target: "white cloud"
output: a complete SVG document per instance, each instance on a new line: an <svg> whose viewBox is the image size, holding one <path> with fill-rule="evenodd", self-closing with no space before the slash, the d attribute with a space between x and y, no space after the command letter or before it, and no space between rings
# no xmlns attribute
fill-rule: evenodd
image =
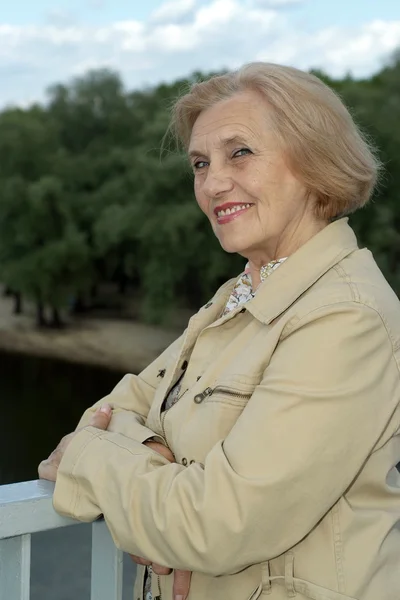
<svg viewBox="0 0 400 600"><path fill-rule="evenodd" d="M253 0L254 4L260 6L267 8L277 9L290 8L303 4L305 0Z"/></svg>
<svg viewBox="0 0 400 600"><path fill-rule="evenodd" d="M364 76L378 69L382 63L400 44L400 21L375 21L350 29L331 27L310 34L293 20L291 11L279 10L295 0L173 0L166 3L146 21L129 20L96 26L89 26L72 20L71 15L59 13L42 25L14 26L0 23L0 72L2 79L0 90L0 105L7 103L25 103L34 99L44 99L44 89L53 83L66 81L72 76L83 73L88 69L106 66L119 70L129 88L182 77L196 70L209 71L235 67L253 60L267 60L306 68L319 67L336 76L340 76L350 71L357 76Z"/></svg>
<svg viewBox="0 0 400 600"><path fill-rule="evenodd" d="M170 23L183 22L190 18L194 13L199 3L197 0L170 0L165 2L151 14L150 21L156 23Z"/></svg>

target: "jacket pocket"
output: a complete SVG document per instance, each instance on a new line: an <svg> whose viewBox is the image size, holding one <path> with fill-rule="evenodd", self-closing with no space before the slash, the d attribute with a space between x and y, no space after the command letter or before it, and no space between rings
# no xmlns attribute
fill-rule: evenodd
<svg viewBox="0 0 400 600"><path fill-rule="evenodd" d="M209 387L194 397L194 401L196 404L200 404L205 401L208 402L219 402L237 405L245 405L253 394L253 390L247 390L235 388L228 386L218 385L214 387Z"/></svg>
<svg viewBox="0 0 400 600"><path fill-rule="evenodd" d="M300 593L307 598L311 600L357 600L356 598L349 596L333 590L328 589L301 579L294 578L293 582L295 591Z"/></svg>

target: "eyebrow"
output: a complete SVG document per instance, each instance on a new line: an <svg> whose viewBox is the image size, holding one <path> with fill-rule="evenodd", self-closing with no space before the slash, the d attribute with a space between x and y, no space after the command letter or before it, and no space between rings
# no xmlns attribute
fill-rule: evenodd
<svg viewBox="0 0 400 600"><path fill-rule="evenodd" d="M238 135L235 135L230 137L222 139L221 142L221 146L223 147L227 147L236 144L244 144L246 145L247 143L243 137ZM202 153L201 151L194 149L193 149L189 151L188 155L191 159L192 158L196 156L200 156L205 153Z"/></svg>

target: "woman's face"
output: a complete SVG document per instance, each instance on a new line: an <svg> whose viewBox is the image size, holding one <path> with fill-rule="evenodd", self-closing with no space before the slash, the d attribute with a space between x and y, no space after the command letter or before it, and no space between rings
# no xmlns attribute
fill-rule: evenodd
<svg viewBox="0 0 400 600"><path fill-rule="evenodd" d="M267 102L256 92L249 91L238 94L211 107L200 114L194 125L189 146L189 154L194 173L194 185L197 202L210 221L215 234L226 251L239 253L256 263L264 264L270 260L286 256L299 246L299 240L315 220L304 186L289 169L284 155L273 132L269 115L271 110Z"/></svg>

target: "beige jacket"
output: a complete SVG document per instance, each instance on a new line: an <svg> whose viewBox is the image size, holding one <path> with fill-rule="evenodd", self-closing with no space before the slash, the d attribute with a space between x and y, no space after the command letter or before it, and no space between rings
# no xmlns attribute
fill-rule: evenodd
<svg viewBox="0 0 400 600"><path fill-rule="evenodd" d="M110 432L103 432L88 426L76 435L61 462L53 503L59 513L89 522L103 513L118 547L163 565L194 571L189 600L309 599L316 600L400 600L400 477L395 467L400 460L400 381L399 376L400 304L367 250L360 250L345 218L324 229L287 260L260 287L253 300L224 317L219 317L235 281L229 281L190 321L185 334L138 376L127 375L106 399L116 405ZM177 459L174 465L140 443L155 433L168 444ZM185 369L182 398L166 413L161 412L163 399ZM172 576L153 578L154 597L172 600ZM135 600L142 599L141 576L137 580ZM80 424L88 422L89 410Z"/></svg>

